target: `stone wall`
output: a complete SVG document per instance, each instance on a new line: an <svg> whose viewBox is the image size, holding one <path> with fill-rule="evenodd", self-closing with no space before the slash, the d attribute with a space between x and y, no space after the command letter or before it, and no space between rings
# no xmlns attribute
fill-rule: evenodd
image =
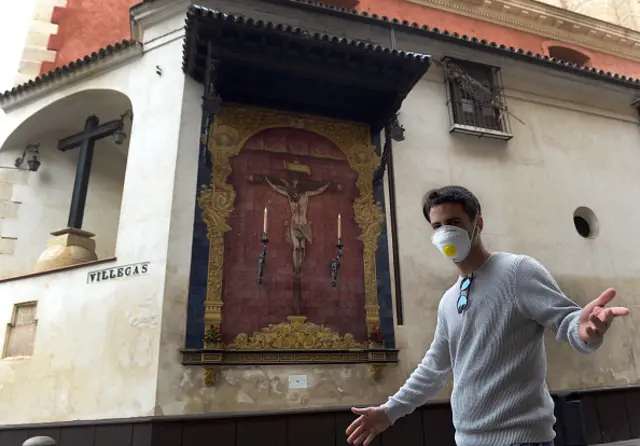
<svg viewBox="0 0 640 446"><path fill-rule="evenodd" d="M12 223L19 220L19 211L22 203L15 200L16 190L22 185L27 184L29 177L29 172L24 170L20 170L9 167L0 168L0 259L7 259L13 256L16 247L18 236L12 229ZM6 268L0 268L0 278L8 276L11 272ZM0 157L0 161L8 157ZM0 260L0 264L5 263Z"/></svg>

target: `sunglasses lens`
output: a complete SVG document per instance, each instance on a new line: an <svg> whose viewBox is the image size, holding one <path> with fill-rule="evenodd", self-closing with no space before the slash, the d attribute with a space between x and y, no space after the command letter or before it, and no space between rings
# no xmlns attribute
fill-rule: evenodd
<svg viewBox="0 0 640 446"><path fill-rule="evenodd" d="M471 281L471 279L469 278L464 278L462 282L461 281L460 290L462 291L466 290L470 287Z"/></svg>
<svg viewBox="0 0 640 446"><path fill-rule="evenodd" d="M458 312L461 313L466 309L467 305L467 297L463 295L461 295L458 300L457 305Z"/></svg>

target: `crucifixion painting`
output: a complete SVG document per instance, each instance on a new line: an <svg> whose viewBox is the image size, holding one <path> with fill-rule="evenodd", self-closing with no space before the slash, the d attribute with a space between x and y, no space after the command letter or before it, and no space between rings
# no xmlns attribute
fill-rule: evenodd
<svg viewBox="0 0 640 446"><path fill-rule="evenodd" d="M300 315L302 269L306 254L307 245L313 242L311 223L307 218L307 211L310 198L328 192L342 192L342 185L326 181L300 180L294 175L293 179L279 178L266 175L250 175L247 180L257 184L266 184L279 194L288 199L291 215L285 233L286 241L292 245L293 263L293 295L296 315Z"/></svg>

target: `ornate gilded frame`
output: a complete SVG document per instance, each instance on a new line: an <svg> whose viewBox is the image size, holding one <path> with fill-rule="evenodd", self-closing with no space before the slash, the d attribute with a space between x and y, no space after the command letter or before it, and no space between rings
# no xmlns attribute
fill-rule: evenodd
<svg viewBox="0 0 640 446"><path fill-rule="evenodd" d="M209 263L205 312L205 327L222 323L222 298L224 234L231 229L227 221L233 211L236 192L227 180L232 170L229 160L240 152L250 137L266 129L281 127L291 127L305 129L325 137L334 143L346 156L351 168L358 174L356 186L360 194L354 201L353 207L356 221L363 233L358 237L364 244L363 262L364 266L365 303L367 331L371 332L373 325L380 325L377 288L375 255L384 220L384 213L380 203L374 201L372 179L373 173L380 163L380 159L371 143L369 126L361 124L233 104L224 104L216 117L210 133L208 149L212 156L212 184L201 189L198 200L208 231L209 245Z"/></svg>
<svg viewBox="0 0 640 446"><path fill-rule="evenodd" d="M207 289L205 303L205 327L221 325L223 301L222 294L224 251L224 234L231 230L228 220L233 211L236 192L227 180L232 171L230 159L238 154L253 135L270 128L289 127L304 129L325 137L334 143L345 155L350 166L358 175L356 185L360 195L353 202L355 219L362 232L358 238L363 242L363 254L365 297L365 321L368 333L380 325L375 256L384 221L384 213L379 202L374 201L372 180L374 171L379 165L380 159L371 143L370 129L367 125L235 104L224 103L211 126L208 149L212 160L212 183L202 187L198 197L198 204L207 227L209 246ZM224 347L183 352L183 365L230 365L250 362L263 364L316 362L331 363L353 363L364 362L380 364L397 361L397 349L367 349L367 345L355 343L351 334L342 336L323 327L305 321L303 317L265 328L251 336L243 333L237 336L234 342ZM305 334L305 339L291 340L294 344L285 347L276 331L286 333L290 338L296 327ZM379 375L380 365L373 365L372 374L376 379ZM213 369L207 369L206 380L212 382ZM357 349L363 353L354 354Z"/></svg>

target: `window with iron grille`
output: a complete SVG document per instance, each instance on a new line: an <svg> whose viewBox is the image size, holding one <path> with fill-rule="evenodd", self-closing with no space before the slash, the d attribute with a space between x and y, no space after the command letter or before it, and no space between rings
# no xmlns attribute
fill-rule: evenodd
<svg viewBox="0 0 640 446"><path fill-rule="evenodd" d="M15 304L12 320L8 325L6 336L4 357L31 356L33 352L37 320L36 319L36 302Z"/></svg>
<svg viewBox="0 0 640 446"><path fill-rule="evenodd" d="M451 128L451 132L468 134L506 140L511 138L503 87L499 68L481 64L447 58L443 62Z"/></svg>

